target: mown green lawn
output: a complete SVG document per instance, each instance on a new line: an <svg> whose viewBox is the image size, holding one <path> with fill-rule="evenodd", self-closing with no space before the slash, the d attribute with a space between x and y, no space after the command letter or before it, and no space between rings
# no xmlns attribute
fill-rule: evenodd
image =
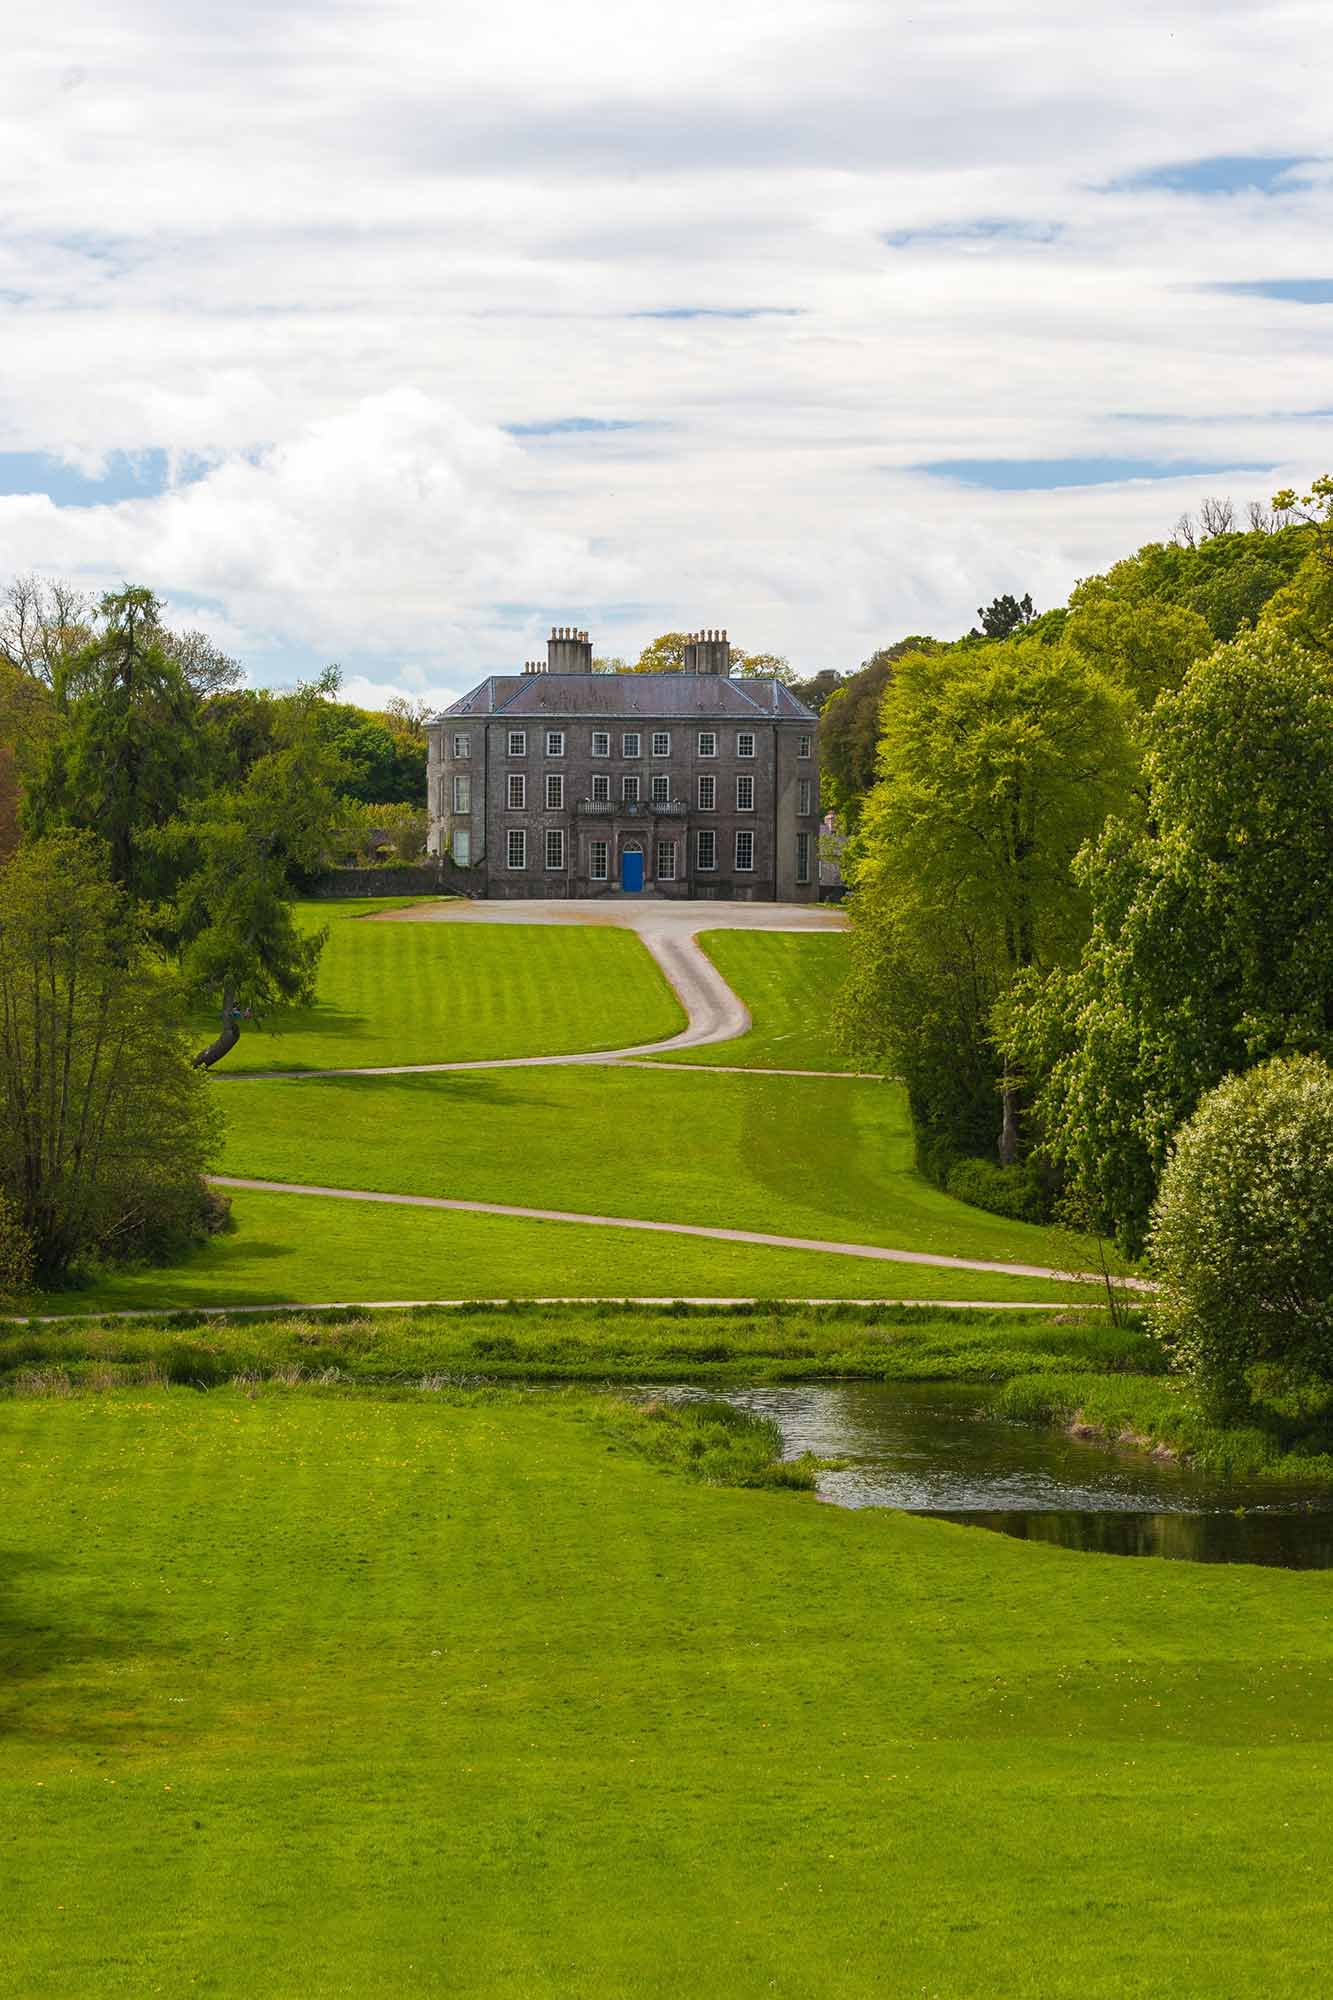
<svg viewBox="0 0 1333 2000"><path fill-rule="evenodd" d="M400 1208L309 1197L238 1192L231 1195L235 1232L214 1238L174 1266L111 1274L85 1289L43 1296L32 1310L66 1312L414 1299L646 1296L652 1297L1093 1300L1099 1292L1053 1282L627 1231Z"/></svg>
<svg viewBox="0 0 1333 2000"><path fill-rule="evenodd" d="M480 2000L660 2000L724 1994L730 2000L1135 2000L1309 2000L1327 1981L1333 1627L1329 1576L1085 1556L883 1511L842 1512L797 1495L706 1488L645 1464L608 1416L531 1398L473 1402L148 1390L0 1406L5 1558L4 1989L24 1998L195 1993L286 2000L437 1994Z"/></svg>
<svg viewBox="0 0 1333 2000"><path fill-rule="evenodd" d="M441 921L376 921L380 903L308 902L297 907L304 928L329 927L318 976L319 1000L313 1008L294 1012L273 1028L245 1026L239 1046L224 1060L227 1074L248 1069L291 1069L453 1061L610 1048L668 1037L684 1026L684 1015L662 974L634 934L609 927L499 926ZM387 898L388 908L402 907L405 899Z"/></svg>
<svg viewBox="0 0 1333 2000"><path fill-rule="evenodd" d="M590 1067L533 1069L391 1078L229 1082L218 1085L229 1128L223 1171L258 1178L502 1202L580 1212L725 1226L1068 1269L1086 1268L1089 1251L1064 1233L989 1214L944 1195L916 1173L905 1093L893 1082L735 1075L680 1070ZM640 1255L637 1240L607 1239L607 1276L613 1289L626 1288Z"/></svg>
<svg viewBox="0 0 1333 2000"><path fill-rule="evenodd" d="M750 1033L732 1041L654 1059L662 1062L843 1071L858 1069L860 1065L834 1046L832 1023L838 997L848 973L848 942L845 933L791 933L717 930L700 934L697 941L747 1007L753 1023Z"/></svg>

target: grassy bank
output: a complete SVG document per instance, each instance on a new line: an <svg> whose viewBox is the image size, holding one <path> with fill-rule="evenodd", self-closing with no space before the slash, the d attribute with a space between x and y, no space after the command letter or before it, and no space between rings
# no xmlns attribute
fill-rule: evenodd
<svg viewBox="0 0 1333 2000"><path fill-rule="evenodd" d="M375 921L376 917L414 899L388 898L382 900L299 904L298 919L306 929L329 928L319 972L319 1000L314 1007L293 1012L275 1029L247 1025L225 1071L317 1068L468 1060L610 1048L669 1036L685 1025L683 1012L654 961L633 933L608 927L506 926L430 921Z"/></svg>
<svg viewBox="0 0 1333 2000"><path fill-rule="evenodd" d="M31 1309L50 1312L264 1306L288 1303L388 1300L647 1297L931 1299L1099 1302L1099 1287L638 1232L620 1232L581 1225L363 1204L328 1198L242 1192L231 1196L235 1231L212 1238L172 1266L108 1274L82 1288L41 1296Z"/></svg>
<svg viewBox="0 0 1333 2000"><path fill-rule="evenodd" d="M154 1320L0 1326L0 1382L28 1376L60 1376L73 1385L150 1377L210 1387L242 1374L333 1377L346 1386L376 1387L448 1376L451 1381L750 1382L837 1379L1000 1382L1037 1373L1141 1370L1159 1365L1156 1350L1142 1333L1112 1328L1096 1316L1052 1315L1025 1322L1019 1314L950 1314L919 1308L776 1308L768 1311L537 1306L367 1314L337 1313L229 1319L182 1314L174 1324Z"/></svg>
<svg viewBox="0 0 1333 2000"><path fill-rule="evenodd" d="M743 1066L845 1071L859 1066L833 1045L831 1025L837 998L847 976L848 939L844 933L791 933L718 930L699 934L698 943L745 1004L752 1018L752 1030L736 1040L655 1060L698 1065L735 1064Z"/></svg>
<svg viewBox="0 0 1333 2000"><path fill-rule="evenodd" d="M1186 1382L1163 1375L1151 1378L1131 1374L1112 1377L1063 1369L1010 1381L1000 1397L1000 1409L1019 1420L1087 1428L1091 1434L1185 1457L1200 1467L1227 1477L1326 1482L1333 1478L1333 1424L1286 1421L1257 1411L1253 1422L1222 1426L1206 1414Z"/></svg>
<svg viewBox="0 0 1333 2000"><path fill-rule="evenodd" d="M1333 1799L1327 1575L1084 1557L917 1518L687 1480L576 1400L145 1390L0 1404L0 1498L5 1514L5 1986L29 2000L194 1992L291 2000L446 1994L470 2000L604 2000L721 1992L740 2000L976 2000L1158 2000L1302 2000L1320 1988L1333 1933L1320 1863Z"/></svg>
<svg viewBox="0 0 1333 2000"><path fill-rule="evenodd" d="M405 1077L229 1082L218 1089L227 1120L226 1173L307 1184L422 1194L874 1244L939 1254L1029 1263L1062 1271L1088 1268L1089 1248L1067 1233L976 1210L933 1187L916 1172L906 1094L893 1082L712 1074L674 1069L576 1067ZM593 1289L645 1291L634 1280L640 1241L607 1235L604 1244L607 1283Z"/></svg>

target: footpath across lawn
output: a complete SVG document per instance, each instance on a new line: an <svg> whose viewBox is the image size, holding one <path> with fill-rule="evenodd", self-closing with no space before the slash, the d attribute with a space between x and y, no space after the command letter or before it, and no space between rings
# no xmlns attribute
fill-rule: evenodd
<svg viewBox="0 0 1333 2000"><path fill-rule="evenodd" d="M1062 1283L646 1233L246 1191L231 1195L235 1231L212 1239L173 1266L110 1274L86 1288L41 1297L32 1310L55 1313L398 1299L474 1299L551 1297L922 1298L1097 1302L1101 1290Z"/></svg>
<svg viewBox="0 0 1333 2000"><path fill-rule="evenodd" d="M442 1062L611 1048L668 1037L685 1026L684 1014L660 971L635 934L610 927L505 926L449 921L379 922L379 902L308 902L297 907L303 928L330 930L319 970L319 999L315 1007L291 1014L276 1030L246 1025L240 1044L226 1060L226 1072ZM404 899L387 898L388 909L402 907Z"/></svg>
<svg viewBox="0 0 1333 2000"><path fill-rule="evenodd" d="M1321 1858L1330 1834L1332 1634L1328 1575L1081 1556L875 1509L845 1513L795 1493L708 1488L651 1464L603 1404L528 1396L321 1397L302 1390L144 1390L0 1404L0 1495L6 1526L5 1987L32 2000L193 1992L283 2000L439 1994L478 2000L667 2000L681 1994L788 2000L1128 2000L1304 2000L1322 1989L1333 1932Z"/></svg>
<svg viewBox="0 0 1333 2000"><path fill-rule="evenodd" d="M845 933L795 933L719 930L699 934L697 942L750 1011L752 1030L737 1040L655 1058L661 1062L835 1071L855 1070L863 1066L834 1045L833 1022L838 996L848 975L848 942Z"/></svg>
<svg viewBox="0 0 1333 2000"><path fill-rule="evenodd" d="M237 1176L508 1203L586 1213L722 1226L1071 1270L1088 1268L1089 1247L1063 1232L992 1215L941 1193L916 1173L905 1092L893 1082L719 1074L661 1068L574 1067L503 1070L456 1075L219 1083L229 1133L223 1171ZM641 1240L608 1234L604 1249L609 1289L643 1291L632 1279Z"/></svg>

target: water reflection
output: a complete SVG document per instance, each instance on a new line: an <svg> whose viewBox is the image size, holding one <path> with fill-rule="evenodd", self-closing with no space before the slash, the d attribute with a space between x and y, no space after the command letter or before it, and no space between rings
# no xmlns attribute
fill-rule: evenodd
<svg viewBox="0 0 1333 2000"><path fill-rule="evenodd" d="M1077 1550L1216 1563L1249 1563L1304 1569L1333 1568L1333 1512L1153 1513L1078 1510L965 1512L930 1510L932 1517L985 1528L1025 1540L1039 1541Z"/></svg>
<svg viewBox="0 0 1333 2000"><path fill-rule="evenodd" d="M1333 1567L1333 1496L1325 1489L1232 1482L1144 1454L1006 1420L993 1410L993 1392L974 1386L853 1383L785 1386L726 1391L727 1400L775 1419L781 1427L785 1457L808 1452L849 1462L819 1477L820 1497L845 1507L895 1507L1080 1550L1214 1562L1248 1562L1307 1568ZM682 1387L683 1397L718 1393Z"/></svg>

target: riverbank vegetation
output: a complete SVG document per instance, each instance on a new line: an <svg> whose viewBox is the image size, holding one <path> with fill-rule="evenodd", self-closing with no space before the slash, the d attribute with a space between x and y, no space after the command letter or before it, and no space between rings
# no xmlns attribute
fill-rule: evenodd
<svg viewBox="0 0 1333 2000"><path fill-rule="evenodd" d="M904 1306L639 1307L597 1303L364 1312L340 1311L225 1316L183 1312L166 1318L0 1323L0 1388L101 1386L154 1381L210 1388L243 1376L336 1381L346 1388L410 1387L429 1377L462 1385L490 1383L739 1383L835 1380L1000 1382L1036 1374L1142 1373L1164 1367L1160 1348L1137 1327L1114 1327L1093 1310L1031 1315Z"/></svg>

